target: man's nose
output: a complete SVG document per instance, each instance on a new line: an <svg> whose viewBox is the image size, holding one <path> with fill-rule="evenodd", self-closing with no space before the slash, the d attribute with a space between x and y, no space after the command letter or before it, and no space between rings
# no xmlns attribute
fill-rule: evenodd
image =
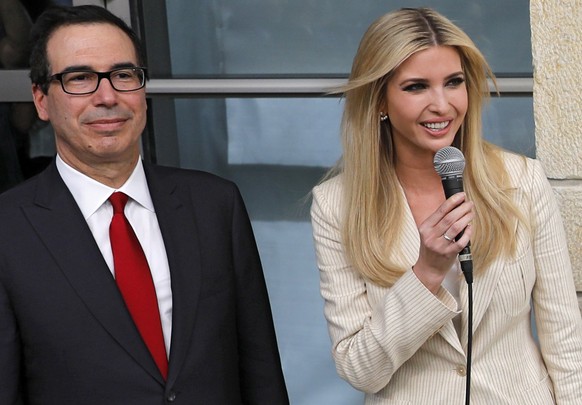
<svg viewBox="0 0 582 405"><path fill-rule="evenodd" d="M109 79L105 77L101 77L98 83L98 87L93 95L99 104L111 105L116 103L117 99L118 92L114 88Z"/></svg>

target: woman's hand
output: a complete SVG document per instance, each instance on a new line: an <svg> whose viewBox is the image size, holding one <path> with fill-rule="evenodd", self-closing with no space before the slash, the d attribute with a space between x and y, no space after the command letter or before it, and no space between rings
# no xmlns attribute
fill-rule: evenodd
<svg viewBox="0 0 582 405"><path fill-rule="evenodd" d="M431 215L419 226L420 240L420 246L419 259L413 267L413 271L422 283L432 292L436 293L447 273L451 268L458 254L469 242L472 235L472 229L470 222L474 218L473 203L466 200L466 193L457 193L449 198Z"/></svg>

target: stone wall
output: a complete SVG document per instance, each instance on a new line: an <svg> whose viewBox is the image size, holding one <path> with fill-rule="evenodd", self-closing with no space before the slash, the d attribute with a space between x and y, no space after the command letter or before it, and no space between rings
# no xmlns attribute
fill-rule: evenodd
<svg viewBox="0 0 582 405"><path fill-rule="evenodd" d="M582 0L530 0L530 10L534 72L534 111L537 158L541 161L556 193L566 228L579 302L582 312L582 67Z"/></svg>

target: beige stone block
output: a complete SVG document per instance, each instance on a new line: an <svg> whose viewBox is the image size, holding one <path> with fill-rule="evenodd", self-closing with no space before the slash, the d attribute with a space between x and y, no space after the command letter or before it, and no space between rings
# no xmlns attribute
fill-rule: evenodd
<svg viewBox="0 0 582 405"><path fill-rule="evenodd" d="M582 133L580 129L582 125L582 82L580 78L580 67L582 63L582 1L565 2L541 0L531 0L530 5L530 15L532 30L532 52L534 68L534 116L536 131L536 151L538 159L543 162L548 177L555 179L582 179Z"/></svg>
<svg viewBox="0 0 582 405"><path fill-rule="evenodd" d="M553 186L560 208L568 241L568 246L571 259L574 278L576 285L577 291L582 291L582 182L576 181L561 181L559 182L553 182Z"/></svg>

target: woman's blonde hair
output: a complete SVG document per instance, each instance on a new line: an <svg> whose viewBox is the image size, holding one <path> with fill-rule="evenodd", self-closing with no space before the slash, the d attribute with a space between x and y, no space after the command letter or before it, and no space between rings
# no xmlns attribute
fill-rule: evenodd
<svg viewBox="0 0 582 405"><path fill-rule="evenodd" d="M406 271L408 264L400 262L397 255L390 253L398 243L403 224L404 201L394 167L395 155L389 124L380 124L379 113L385 104L386 84L395 70L408 58L415 53L434 46L449 46L455 48L460 56L468 93L468 109L463 123L452 144L465 154L466 164L464 176L465 191L475 204L474 235L472 239L473 255L476 271L485 268L498 255L512 255L517 247L512 233L516 222L509 219L523 217L511 199L508 177L498 148L482 139L481 128L481 112L484 99L489 96L488 77L496 84L494 76L484 57L467 35L448 19L433 10L425 8L411 9L407 8L386 14L374 22L364 34L355 57L348 83L339 90L345 97L345 107L342 120L343 157L329 175L342 173L344 186L344 206L342 236L347 255L356 269L366 278L379 285L390 286Z"/></svg>

